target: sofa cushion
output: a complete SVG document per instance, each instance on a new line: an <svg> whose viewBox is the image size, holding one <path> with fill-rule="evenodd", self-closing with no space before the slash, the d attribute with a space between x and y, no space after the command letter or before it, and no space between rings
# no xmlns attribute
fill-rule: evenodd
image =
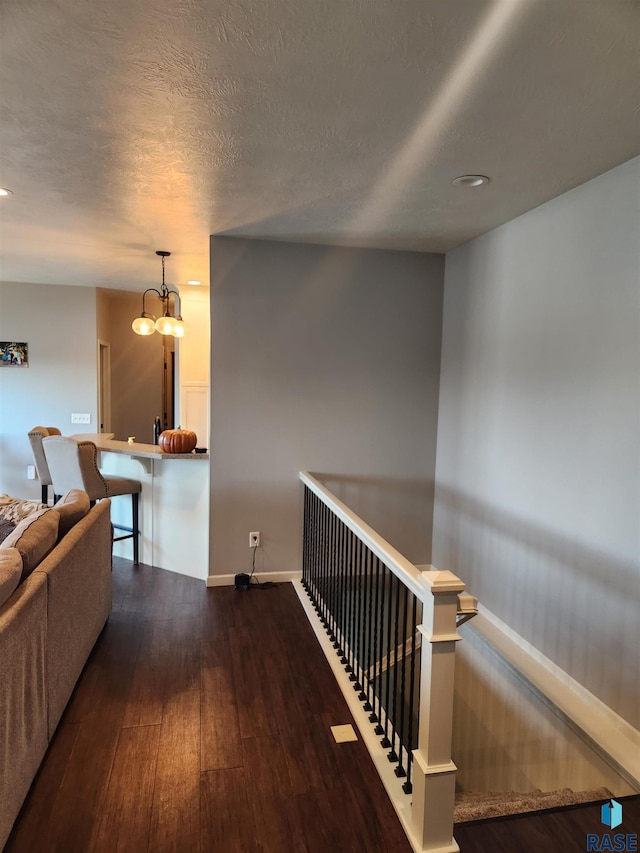
<svg viewBox="0 0 640 853"><path fill-rule="evenodd" d="M86 515L90 508L90 501L87 493L82 490L76 489L69 491L56 502L54 509L59 513L60 517L58 532L58 541L60 541L73 526Z"/></svg>
<svg viewBox="0 0 640 853"><path fill-rule="evenodd" d="M44 509L22 520L0 546L0 550L8 548L16 548L20 553L23 565L20 581L24 580L53 548L56 544L60 514L52 509Z"/></svg>
<svg viewBox="0 0 640 853"><path fill-rule="evenodd" d="M48 507L45 504L35 501L13 498L6 494L0 495L0 520L5 520L17 524L24 519L33 515Z"/></svg>
<svg viewBox="0 0 640 853"><path fill-rule="evenodd" d="M0 551L0 607L6 602L20 583L23 565L20 553L16 548L2 548Z"/></svg>

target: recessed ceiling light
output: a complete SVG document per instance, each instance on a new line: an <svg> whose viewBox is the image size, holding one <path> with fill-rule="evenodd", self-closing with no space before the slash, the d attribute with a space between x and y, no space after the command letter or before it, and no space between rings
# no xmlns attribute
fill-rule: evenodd
<svg viewBox="0 0 640 853"><path fill-rule="evenodd" d="M187 283L189 285L197 286L201 284L202 283L198 280L188 280Z"/></svg>
<svg viewBox="0 0 640 853"><path fill-rule="evenodd" d="M0 196L7 196L13 193L12 192L12 191L8 189L0 187Z"/></svg>
<svg viewBox="0 0 640 853"><path fill-rule="evenodd" d="M489 183L489 178L482 175L463 175L452 180L452 184L455 186L470 187L476 187Z"/></svg>

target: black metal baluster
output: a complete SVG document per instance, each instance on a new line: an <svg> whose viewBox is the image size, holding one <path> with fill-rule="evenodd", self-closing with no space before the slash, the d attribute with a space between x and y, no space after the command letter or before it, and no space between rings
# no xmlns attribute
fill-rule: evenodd
<svg viewBox="0 0 640 853"><path fill-rule="evenodd" d="M321 595L323 616L322 617L323 624L326 630L328 623L328 604L327 600L328 594L328 579L330 555L330 522L331 510L324 504L324 516L323 520L324 540L324 546L323 550L324 554L322 578L322 591Z"/></svg>
<svg viewBox="0 0 640 853"><path fill-rule="evenodd" d="M327 588L326 592L327 604L327 622L326 631L331 639L333 632L333 576L335 564L335 514L330 509L328 520L328 540L329 544L328 551L327 580Z"/></svg>
<svg viewBox="0 0 640 853"><path fill-rule="evenodd" d="M384 619L385 617L388 588L388 581L389 573L384 563L379 562L379 568L381 569L380 586L380 600L378 612L379 624L379 643L377 653L377 673L376 677L378 701L377 722L375 729L375 735L384 735L384 730L381 725L382 719L383 683L384 678L383 669L385 624Z"/></svg>
<svg viewBox="0 0 640 853"><path fill-rule="evenodd" d="M365 656L362 662L362 692L360 695L360 701L364 703L363 707L365 711L371 711L372 707L371 702L371 662L374 660L371 646L373 635L373 565L374 555L367 547L367 562L365 568L365 584L367 593L366 598L367 600L365 622L366 627L365 648Z"/></svg>
<svg viewBox="0 0 640 853"><path fill-rule="evenodd" d="M315 586L318 556L318 520L317 516L318 512L318 502L316 494L312 494L311 499L311 538L313 545L313 551L310 563L309 589L308 591L311 599L315 604Z"/></svg>
<svg viewBox="0 0 640 853"><path fill-rule="evenodd" d="M335 642L335 603L336 563L336 547L337 525L337 518L332 511L330 521L330 543L331 541L329 568L329 588L328 592L329 612L329 620L328 631L331 643Z"/></svg>
<svg viewBox="0 0 640 853"><path fill-rule="evenodd" d="M328 628L329 618L328 596L329 584L330 554L331 543L330 536L331 512L329 508L325 505L324 525L325 533L325 538L322 589L323 623L325 630Z"/></svg>
<svg viewBox="0 0 640 853"><path fill-rule="evenodd" d="M321 576L323 556L323 530L322 525L324 506L318 499L317 524L317 542L318 544L314 583L314 609L321 620L321 606L320 602Z"/></svg>
<svg viewBox="0 0 640 853"><path fill-rule="evenodd" d="M322 611L322 623L326 630L327 624L327 574L329 570L329 521L330 511L327 505L323 503L322 524L322 534L323 538L322 551L322 573L320 579L320 604Z"/></svg>
<svg viewBox="0 0 640 853"><path fill-rule="evenodd" d="M343 575L343 570L342 549L344 526L341 520L337 517L336 522L337 527L336 532L336 564L335 587L335 608L334 635L333 646L337 653L341 655L341 638L342 632L341 611L342 599L341 590Z"/></svg>
<svg viewBox="0 0 640 853"><path fill-rule="evenodd" d="M417 617L417 597L413 595L413 601L411 623L411 652L410 673L409 720L407 740L407 750L408 754L407 771L407 778L403 785L403 791L407 794L412 793L412 785L411 781L413 758L412 752L414 748L413 741L414 721L418 716L418 711L414 705L415 693L416 657L417 659L416 639Z"/></svg>
<svg viewBox="0 0 640 853"><path fill-rule="evenodd" d="M367 689L368 691L368 674L367 669L371 658L369 642L370 638L370 630L371 610L369 598L370 594L370 567L372 554L368 547L365 547L363 574L362 605L363 620L362 625L362 641L361 674L360 678L361 688L359 695L359 701L364 702L363 707L365 711L371 711L371 706L368 700Z"/></svg>
<svg viewBox="0 0 640 853"><path fill-rule="evenodd" d="M352 673L353 645L354 605L353 589L354 585L353 577L355 568L354 564L356 544L356 539L352 531L349 531L348 542L348 601L347 646L346 650L347 664L345 668L346 672Z"/></svg>
<svg viewBox="0 0 640 853"><path fill-rule="evenodd" d="M356 622L355 645L355 660L354 673L355 677L353 687L356 692L361 692L361 684L360 680L361 674L362 646L361 640L363 619L362 604L363 576L363 564L366 553L366 546L358 539L358 551L357 573Z"/></svg>
<svg viewBox="0 0 640 853"><path fill-rule="evenodd" d="M392 746L388 736L391 713L390 693L392 642L392 614L393 596L395 580L395 575L389 571L389 593L387 603L387 625L386 636L387 642L386 659L385 682L385 705L384 703L385 716L384 737L380 744L385 748Z"/></svg>
<svg viewBox="0 0 640 853"><path fill-rule="evenodd" d="M408 600L408 588L402 583L403 597L403 602L401 607L402 619L401 638L402 636L402 654L400 666L400 709L398 723L398 740L399 744L398 753L398 765L395 769L395 775L400 778L406 776L406 772L403 761L403 755L405 724L406 698L405 700L406 680L407 654L407 622Z"/></svg>
<svg viewBox="0 0 640 853"><path fill-rule="evenodd" d="M341 614L341 645L340 649L341 655L341 664L345 666L348 664L347 654L348 642L348 587L349 565L349 542L350 532L345 524L343 532L343 549L342 553L343 567Z"/></svg>
<svg viewBox="0 0 640 853"><path fill-rule="evenodd" d="M381 617L380 600L380 559L375 555L373 559L374 585L373 622L372 661L370 668L371 678L372 712L369 717L369 720L372 724L378 722L378 715L376 712L376 695L377 673L379 657L378 647Z"/></svg>
<svg viewBox="0 0 640 853"><path fill-rule="evenodd" d="M341 592L342 570L342 559L341 555L343 526L342 521L336 517L336 553L335 560L336 564L335 579L335 611L334 632L335 636L333 642L334 649L338 650L340 646L341 616Z"/></svg>
<svg viewBox="0 0 640 853"><path fill-rule="evenodd" d="M398 687L398 655L399 633L400 599L400 582L396 577L396 600L394 624L394 636L393 655L394 659L393 674L393 685L392 702L391 749L387 757L390 762L398 761L398 756L395 750L395 745L397 725L397 709Z"/></svg>
<svg viewBox="0 0 640 853"><path fill-rule="evenodd" d="M349 680L352 682L356 681L357 657L356 659L357 647L358 623L358 575L362 545L360 539L354 535L353 562L353 569L351 595L352 607L352 629L349 643L350 651L350 664L351 668L349 676Z"/></svg>
<svg viewBox="0 0 640 853"><path fill-rule="evenodd" d="M344 600L343 586L344 582L344 525L339 518L336 543L336 637L333 643L333 647L336 651L338 655L342 656L342 640L343 636L342 607Z"/></svg>

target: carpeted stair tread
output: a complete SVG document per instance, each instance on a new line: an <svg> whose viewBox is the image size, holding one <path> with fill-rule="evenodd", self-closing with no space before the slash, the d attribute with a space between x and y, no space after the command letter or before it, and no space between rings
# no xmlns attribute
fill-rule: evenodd
<svg viewBox="0 0 640 853"><path fill-rule="evenodd" d="M503 792L457 792L454 819L456 823L535 811L609 799L614 795L605 787L591 791L575 792L567 788L549 792L535 790L524 792L507 791Z"/></svg>

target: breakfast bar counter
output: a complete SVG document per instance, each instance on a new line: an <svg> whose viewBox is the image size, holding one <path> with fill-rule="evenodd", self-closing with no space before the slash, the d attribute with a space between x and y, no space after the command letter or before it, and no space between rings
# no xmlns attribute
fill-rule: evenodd
<svg viewBox="0 0 640 853"><path fill-rule="evenodd" d="M205 583L209 573L209 453L165 453L157 445L114 440L103 435L89 437L98 447L100 469L105 473L139 480L142 485L140 504L140 562L200 579ZM119 524L130 525L130 507L127 501L117 497L112 499L112 520ZM127 558L131 556L131 541L115 544L114 554Z"/></svg>

